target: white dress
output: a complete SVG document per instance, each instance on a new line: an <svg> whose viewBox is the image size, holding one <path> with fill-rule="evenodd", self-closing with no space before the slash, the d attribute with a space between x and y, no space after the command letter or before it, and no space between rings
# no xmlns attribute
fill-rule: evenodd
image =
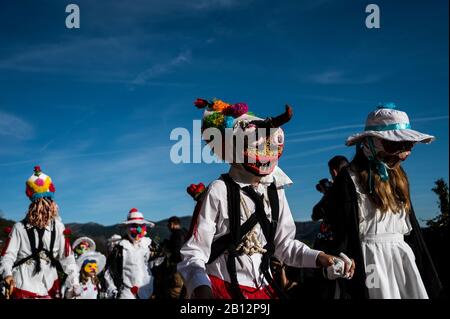
<svg viewBox="0 0 450 319"><path fill-rule="evenodd" d="M409 216L404 209L396 213L389 211L383 214L378 208L374 206L367 193L361 188L354 173L349 169L350 175L355 185L358 199L359 215L359 233L361 242L366 274L366 285L371 299L429 299L416 264L414 254L411 248L404 240L404 235L408 235L412 229L410 222Z"/></svg>

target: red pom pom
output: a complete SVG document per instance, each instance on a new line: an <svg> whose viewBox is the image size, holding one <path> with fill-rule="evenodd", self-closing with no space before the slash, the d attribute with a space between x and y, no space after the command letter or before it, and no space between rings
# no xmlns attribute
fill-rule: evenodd
<svg viewBox="0 0 450 319"><path fill-rule="evenodd" d="M53 193L55 192L55 188L53 183L51 183L49 187L50 192L54 192Z"/></svg>
<svg viewBox="0 0 450 319"><path fill-rule="evenodd" d="M72 232L69 228L66 228L63 232L63 233L65 236L69 236L73 233Z"/></svg>
<svg viewBox="0 0 450 319"><path fill-rule="evenodd" d="M129 212L129 213L138 212L138 209L134 208L132 208Z"/></svg>
<svg viewBox="0 0 450 319"><path fill-rule="evenodd" d="M11 233L12 229L11 227L5 227L4 229L4 233L7 235L9 235Z"/></svg>
<svg viewBox="0 0 450 319"><path fill-rule="evenodd" d="M41 172L41 170L40 166L35 166L34 169L35 172Z"/></svg>
<svg viewBox="0 0 450 319"><path fill-rule="evenodd" d="M203 183L198 183L200 184L191 184L187 189L188 194L192 196L196 201L198 198L205 190L206 189Z"/></svg>
<svg viewBox="0 0 450 319"><path fill-rule="evenodd" d="M26 193L27 197L31 197L34 193L34 192L27 184L26 189Z"/></svg>
<svg viewBox="0 0 450 319"><path fill-rule="evenodd" d="M137 295L139 288L137 286L133 286L130 290L131 291L133 295Z"/></svg>
<svg viewBox="0 0 450 319"><path fill-rule="evenodd" d="M209 103L207 100L199 98L197 98L195 102L194 100L194 104L197 108L201 109L206 107L210 104Z"/></svg>

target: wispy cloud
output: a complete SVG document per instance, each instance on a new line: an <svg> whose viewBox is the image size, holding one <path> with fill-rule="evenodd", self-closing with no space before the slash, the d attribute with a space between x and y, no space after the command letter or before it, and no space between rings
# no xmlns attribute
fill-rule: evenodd
<svg viewBox="0 0 450 319"><path fill-rule="evenodd" d="M21 140L27 140L33 138L34 134L34 129L32 125L28 123L24 120L14 115L6 113L7 112L0 111L0 136L4 136L11 137Z"/></svg>
<svg viewBox="0 0 450 319"><path fill-rule="evenodd" d="M298 152L300 153L285 156L284 159L291 159L295 158L306 157L317 154L334 150L339 149L347 148L347 147L344 143L340 143L342 144L338 144L324 147L315 148L304 151Z"/></svg>
<svg viewBox="0 0 450 319"><path fill-rule="evenodd" d="M348 84L352 85L369 84L376 83L382 80L386 75L382 73L372 74L354 75L347 72L334 70L322 72L310 76L309 79L314 83L326 85L337 84Z"/></svg>
<svg viewBox="0 0 450 319"><path fill-rule="evenodd" d="M146 84L147 81L155 78L161 75L166 74L171 72L178 67L191 62L192 56L191 51L188 50L181 53L177 56L169 61L165 63L158 63L145 70L138 74L132 82L132 84L139 85Z"/></svg>

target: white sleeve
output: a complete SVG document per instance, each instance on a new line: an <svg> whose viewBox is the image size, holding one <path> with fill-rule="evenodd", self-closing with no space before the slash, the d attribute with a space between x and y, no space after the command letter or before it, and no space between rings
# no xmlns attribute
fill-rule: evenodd
<svg viewBox="0 0 450 319"><path fill-rule="evenodd" d="M106 287L106 292L107 298L113 298L115 293L117 292L117 288L115 285L109 269L107 269L104 274L105 283Z"/></svg>
<svg viewBox="0 0 450 319"><path fill-rule="evenodd" d="M65 229L63 224L56 221L56 239L59 243L57 257L62 266L63 270L68 276L65 282L69 290L75 286L79 286L79 270L77 264L76 264L74 255L70 247L66 253L65 245L66 239L64 235L64 229ZM68 256L65 256L67 252Z"/></svg>
<svg viewBox="0 0 450 319"><path fill-rule="evenodd" d="M6 240L5 246L2 252L2 256L0 260L0 274L4 280L8 276L12 276L12 272L13 266L17 258L17 255L20 248L21 242L19 228L21 225L20 223L16 223L13 227L10 234Z"/></svg>
<svg viewBox="0 0 450 319"><path fill-rule="evenodd" d="M284 263L292 267L317 268L316 261L318 254L322 251L315 250L310 248L305 244L295 239L296 227L283 189L278 191L280 205L279 220L274 241L275 247L275 257Z"/></svg>
<svg viewBox="0 0 450 319"><path fill-rule="evenodd" d="M177 266L178 270L184 278L188 296L190 297L195 288L204 285L211 286L210 280L206 272L206 264L210 258L211 246L216 230L216 218L219 212L219 208L220 188L222 181L215 181L209 186L203 199L198 217L197 224L196 236L192 235L184 245L181 250L181 254L183 259Z"/></svg>

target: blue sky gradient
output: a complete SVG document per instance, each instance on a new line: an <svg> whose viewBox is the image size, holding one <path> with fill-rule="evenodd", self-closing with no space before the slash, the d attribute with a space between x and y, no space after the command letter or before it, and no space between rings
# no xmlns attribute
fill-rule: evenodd
<svg viewBox="0 0 450 319"><path fill-rule="evenodd" d="M449 148L448 119L448 1L375 1L381 7L381 29L368 29L364 26L366 1L343 0L298 1L204 0L182 1L95 1L75 0L81 11L81 28L68 30L65 26L65 1L32 0L22 1L7 0L0 3L0 168L0 207L5 217L17 220L23 217L29 203L24 193L25 183L37 163L53 178L57 190L56 197L64 222L96 222L108 225L122 221L131 207L138 207L150 220L159 220L174 215L184 216L192 213L194 203L185 190L188 184L200 182L208 183L228 169L226 164L172 164L168 153L174 142L169 139L171 130L177 127L192 129L192 120L201 118L202 113L191 104L196 97L221 98L229 102L247 102L254 113L263 117L278 114L288 102L294 107L294 119L285 126L287 141L280 165L295 183L287 192L295 220L309 220L312 207L321 198L315 187L317 180L328 176L327 160L338 153L352 158L355 149L345 147L344 142L347 136L363 129L365 118L378 102L393 101L410 116L413 128L437 136L437 141L430 145L418 145L404 166L411 182L413 204L420 219L432 218L438 213L437 198L431 191L435 180L442 177L448 181Z"/></svg>

